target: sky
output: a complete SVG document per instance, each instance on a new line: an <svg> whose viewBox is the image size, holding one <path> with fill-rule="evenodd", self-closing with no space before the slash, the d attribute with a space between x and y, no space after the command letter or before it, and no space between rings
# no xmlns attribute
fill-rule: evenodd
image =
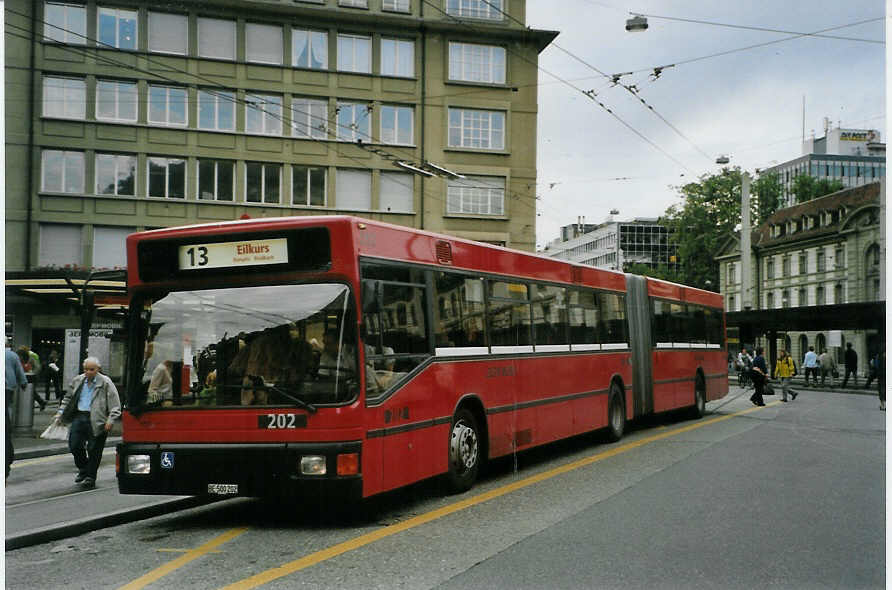
<svg viewBox="0 0 892 590"><path fill-rule="evenodd" d="M614 208L616 220L661 216L669 206L682 202L676 187L722 170L715 160L721 155L750 173L802 155L803 97L806 135L824 136L824 116L836 127L879 130L886 143L886 47L880 43L806 36L741 51L732 50L822 30L822 35L884 41L885 5L881 0L804 0L729 2L710 0L633 0L627 5L615 0L527 0L526 24L532 28L557 31L561 34L539 56L537 167L537 250L559 236L559 228L585 216L585 223L603 223ZM624 29L631 12L648 15L648 30L632 34ZM708 23L789 31L785 33L717 26ZM653 79L654 68L675 63ZM630 72L620 77L621 86L612 83L611 76ZM835 28L872 19L863 25ZM637 97L622 85L637 89Z"/></svg>

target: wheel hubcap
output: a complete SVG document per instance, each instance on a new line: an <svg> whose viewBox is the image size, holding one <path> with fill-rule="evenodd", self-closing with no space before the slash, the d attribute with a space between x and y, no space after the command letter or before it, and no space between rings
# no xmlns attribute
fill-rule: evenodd
<svg viewBox="0 0 892 590"><path fill-rule="evenodd" d="M467 470L471 469L476 465L478 456L478 444L476 432L463 421L459 421L453 427L450 445L451 456L454 464L459 468L463 470Z"/></svg>

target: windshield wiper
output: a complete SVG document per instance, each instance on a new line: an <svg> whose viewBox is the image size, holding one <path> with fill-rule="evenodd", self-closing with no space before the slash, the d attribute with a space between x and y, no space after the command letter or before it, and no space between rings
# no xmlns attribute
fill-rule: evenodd
<svg viewBox="0 0 892 590"><path fill-rule="evenodd" d="M312 413L316 413L317 409L314 405L299 398L295 396L296 392L290 392L273 385L263 384L261 387L279 394L294 402L298 406Z"/></svg>

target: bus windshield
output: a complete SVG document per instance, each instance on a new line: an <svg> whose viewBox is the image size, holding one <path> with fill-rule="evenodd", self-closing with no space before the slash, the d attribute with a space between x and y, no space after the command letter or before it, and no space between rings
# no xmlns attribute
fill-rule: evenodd
<svg viewBox="0 0 892 590"><path fill-rule="evenodd" d="M358 395L355 311L350 289L344 284L325 283L231 288L172 292L136 301L132 308L140 314L138 350L144 350L142 361L134 370L136 374L128 403L132 407L298 406L315 412L315 405L348 403Z"/></svg>

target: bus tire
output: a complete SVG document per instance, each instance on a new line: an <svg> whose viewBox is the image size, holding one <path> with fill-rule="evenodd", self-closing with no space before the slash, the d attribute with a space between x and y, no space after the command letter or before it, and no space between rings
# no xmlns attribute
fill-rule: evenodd
<svg viewBox="0 0 892 590"><path fill-rule="evenodd" d="M695 378L694 403L691 409L691 414L693 418L698 419L704 417L706 410L706 389L704 380L701 374Z"/></svg>
<svg viewBox="0 0 892 590"><path fill-rule="evenodd" d="M480 431L474 414L466 408L460 408L454 416L451 424L448 451L448 471L446 475L447 488L450 493L461 493L471 488L477 477L481 461L481 454Z"/></svg>
<svg viewBox="0 0 892 590"><path fill-rule="evenodd" d="M626 418L622 392L617 384L613 383L609 389L607 438L609 442L616 442L620 440L624 434Z"/></svg>

